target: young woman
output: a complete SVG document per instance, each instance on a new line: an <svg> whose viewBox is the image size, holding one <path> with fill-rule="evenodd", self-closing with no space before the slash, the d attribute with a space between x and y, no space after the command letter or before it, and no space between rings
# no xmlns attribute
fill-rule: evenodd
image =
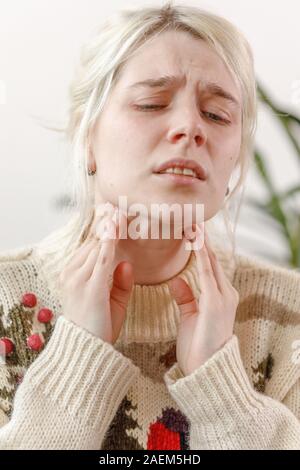
<svg viewBox="0 0 300 470"><path fill-rule="evenodd" d="M296 272L237 254L223 243L208 226L217 213L227 214L228 204L243 186L251 157L256 119L256 89L252 53L246 40L236 27L224 19L193 7L167 4L163 7L123 11L101 26L98 33L83 50L80 65L71 88L70 120L66 130L73 147L72 155L75 211L68 225L33 246L2 254L0 266L0 298L2 361L0 368L0 449L300 449L300 369L298 352L300 335L300 276ZM125 196L129 208L138 203L149 215L153 205L192 205L192 225L181 231L183 237L121 237L122 229L128 230L135 217L119 208L119 196ZM199 202L204 208L202 225L196 218L194 209ZM180 226L173 219L169 225L177 230ZM233 188L230 181L236 173L238 177ZM98 213L105 203L106 216ZM150 228L155 221L146 216ZM103 221L108 231L107 237L103 232Z"/></svg>

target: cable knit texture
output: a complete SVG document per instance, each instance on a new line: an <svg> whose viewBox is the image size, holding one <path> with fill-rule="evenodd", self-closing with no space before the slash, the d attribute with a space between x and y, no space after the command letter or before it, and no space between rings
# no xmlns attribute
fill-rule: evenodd
<svg viewBox="0 0 300 470"><path fill-rule="evenodd" d="M295 270L279 267L252 257L237 254L235 260L218 246L214 249L227 277L240 294L233 334L229 341L204 364L188 376L184 376L176 360L176 339L180 313L166 283L151 285L134 285L123 326L117 342L112 346L64 317L60 300L52 289L36 246L28 246L0 254L0 338L8 338L14 345L13 351L4 355L4 341L0 342L0 449L188 450L217 449L300 449L300 274ZM189 261L180 274L190 285L196 297L199 298L201 281L198 276L194 255L192 252ZM37 333L44 344L40 350L30 349L26 338ZM53 313L52 319L45 323L39 321L38 314L41 308L49 308ZM33 293L37 301L35 306L28 306L22 297L26 293Z"/></svg>

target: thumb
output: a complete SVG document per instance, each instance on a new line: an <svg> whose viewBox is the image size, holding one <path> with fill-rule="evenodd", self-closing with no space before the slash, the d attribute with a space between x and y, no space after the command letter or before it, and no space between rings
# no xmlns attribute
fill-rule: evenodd
<svg viewBox="0 0 300 470"><path fill-rule="evenodd" d="M181 315L186 315L193 314L198 312L198 308L197 301L194 296L193 292L189 285L180 277L177 277L167 282L171 293L175 300L179 308Z"/></svg>
<svg viewBox="0 0 300 470"><path fill-rule="evenodd" d="M113 278L113 283L110 294L111 318L113 331L116 340L118 336L125 318L126 310L132 289L134 282L133 269L132 264L126 261L122 261L122 262L118 264L114 271Z"/></svg>
<svg viewBox="0 0 300 470"><path fill-rule="evenodd" d="M126 308L134 282L133 272L133 268L130 262L125 261L120 262L115 269L113 277L113 283L110 296L113 301Z"/></svg>

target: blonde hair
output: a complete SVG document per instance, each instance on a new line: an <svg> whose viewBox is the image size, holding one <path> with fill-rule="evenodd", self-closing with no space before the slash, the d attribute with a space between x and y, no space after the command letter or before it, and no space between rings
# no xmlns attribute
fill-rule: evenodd
<svg viewBox="0 0 300 470"><path fill-rule="evenodd" d="M235 229L243 194L243 186L252 156L257 112L257 94L252 52L248 42L240 31L226 19L196 7L178 4L168 1L164 6L121 10L104 22L93 37L83 46L74 79L70 87L70 103L68 123L64 131L67 139L71 145L70 179L71 193L71 208L73 212L68 223L41 241L36 246L36 250L43 260L44 267L54 284L55 289L59 289L58 276L76 249L85 238L94 216L94 179L87 175L88 149L90 132L101 112L108 96L121 73L122 66L134 52L150 39L167 30L185 31L209 44L223 60L234 78L240 86L242 94L242 130L240 154L235 168L238 172L238 179L220 210L223 214L228 236L231 242L233 256L235 251ZM232 230L230 226L229 207L241 188L241 196ZM208 224L208 231L214 230L213 224Z"/></svg>

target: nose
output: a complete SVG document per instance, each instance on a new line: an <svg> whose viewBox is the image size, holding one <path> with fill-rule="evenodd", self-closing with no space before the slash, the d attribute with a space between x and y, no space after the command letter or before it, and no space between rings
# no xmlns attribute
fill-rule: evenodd
<svg viewBox="0 0 300 470"><path fill-rule="evenodd" d="M204 145L207 139L205 125L198 110L196 106L190 105L183 111L182 107L178 112L178 118L176 118L176 122L168 132L168 140L172 143L183 142L187 145L192 145L195 143L197 147Z"/></svg>

